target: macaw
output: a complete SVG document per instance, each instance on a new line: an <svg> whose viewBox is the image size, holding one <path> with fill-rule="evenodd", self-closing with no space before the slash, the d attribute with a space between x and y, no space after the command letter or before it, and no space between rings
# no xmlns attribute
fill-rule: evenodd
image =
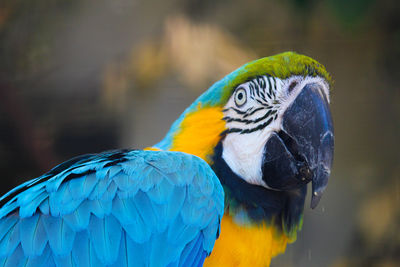
<svg viewBox="0 0 400 267"><path fill-rule="evenodd" d="M284 252L287 244L293 242L302 224L303 210L308 182L312 183L311 208L316 207L327 185L333 158L334 136L329 104L329 93L331 78L324 66L309 57L291 52L287 52L247 63L214 84L192 104L185 111L173 124L164 139L155 145L141 150L119 150L76 157L57 166L44 175L21 184L0 198L0 266L204 266L269 266L272 257Z"/></svg>

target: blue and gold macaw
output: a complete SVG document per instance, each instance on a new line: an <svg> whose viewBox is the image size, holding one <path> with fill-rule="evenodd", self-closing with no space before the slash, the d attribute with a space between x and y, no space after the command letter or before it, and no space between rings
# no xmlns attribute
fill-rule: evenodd
<svg viewBox="0 0 400 267"><path fill-rule="evenodd" d="M332 163L334 142L332 121L329 108L329 90L331 79L324 66L311 58L290 52L249 62L214 84L181 115L161 142L143 150L121 150L77 157L59 165L45 174L15 188L0 198L0 266L203 266L269 266L272 257L284 251L287 244L295 240L297 231L301 228L304 203L308 182L312 183L311 208L317 205L327 184Z"/></svg>

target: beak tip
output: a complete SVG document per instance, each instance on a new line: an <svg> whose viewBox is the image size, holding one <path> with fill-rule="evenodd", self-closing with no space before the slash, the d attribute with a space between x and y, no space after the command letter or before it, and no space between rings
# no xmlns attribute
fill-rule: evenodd
<svg viewBox="0 0 400 267"><path fill-rule="evenodd" d="M321 198L322 198L323 192L323 190L319 191L313 191L313 193L311 199L311 203L310 205L311 209L315 209L319 203Z"/></svg>
<svg viewBox="0 0 400 267"><path fill-rule="evenodd" d="M312 196L311 203L310 205L311 209L315 209L317 206L322 196L315 195L316 192L314 192Z"/></svg>

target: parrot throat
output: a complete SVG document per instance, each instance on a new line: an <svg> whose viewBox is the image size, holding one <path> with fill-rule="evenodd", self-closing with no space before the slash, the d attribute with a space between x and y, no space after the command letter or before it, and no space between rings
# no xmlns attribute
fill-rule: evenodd
<svg viewBox="0 0 400 267"><path fill-rule="evenodd" d="M266 224L274 227L277 231L287 236L290 242L294 242L297 235L297 231L301 229L302 223L304 205L307 189L306 185L302 188L290 191L277 191L268 189L261 186L249 184L233 172L222 158L222 142L219 142L215 149L212 160L211 166L224 187L225 195L225 213L232 217L237 224L249 226Z"/></svg>

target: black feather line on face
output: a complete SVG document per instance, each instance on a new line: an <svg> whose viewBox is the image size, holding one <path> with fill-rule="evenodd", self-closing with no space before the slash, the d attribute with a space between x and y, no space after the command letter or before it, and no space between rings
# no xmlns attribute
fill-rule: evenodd
<svg viewBox="0 0 400 267"><path fill-rule="evenodd" d="M227 116L222 119L226 121L227 122L238 122L248 124L252 124L257 123L269 117L272 111L273 110L268 110L263 116L253 120L242 119L238 118L233 118Z"/></svg>
<svg viewBox="0 0 400 267"><path fill-rule="evenodd" d="M262 110L266 109L264 107L260 107L258 108L257 108L251 111L251 112L244 115L243 118L245 118L252 115L257 112L261 110Z"/></svg>
<svg viewBox="0 0 400 267"><path fill-rule="evenodd" d="M233 107L229 107L229 108L223 110L223 112L227 112L229 109L233 110L237 113L241 115L247 114L245 113L248 111L242 111Z"/></svg>
<svg viewBox="0 0 400 267"><path fill-rule="evenodd" d="M261 99L256 99L256 100L259 104L264 106L265 107L270 107L267 103L260 100Z"/></svg>
<svg viewBox="0 0 400 267"><path fill-rule="evenodd" d="M271 77L267 77L268 84L268 88L269 96L271 94L272 88L270 78Z"/></svg>
<svg viewBox="0 0 400 267"><path fill-rule="evenodd" d="M225 130L224 133L233 133L237 132L241 134L246 134L254 132L260 130L264 129L267 126L273 121L273 118L269 118L265 123L261 124L256 127L248 129L232 128Z"/></svg>

